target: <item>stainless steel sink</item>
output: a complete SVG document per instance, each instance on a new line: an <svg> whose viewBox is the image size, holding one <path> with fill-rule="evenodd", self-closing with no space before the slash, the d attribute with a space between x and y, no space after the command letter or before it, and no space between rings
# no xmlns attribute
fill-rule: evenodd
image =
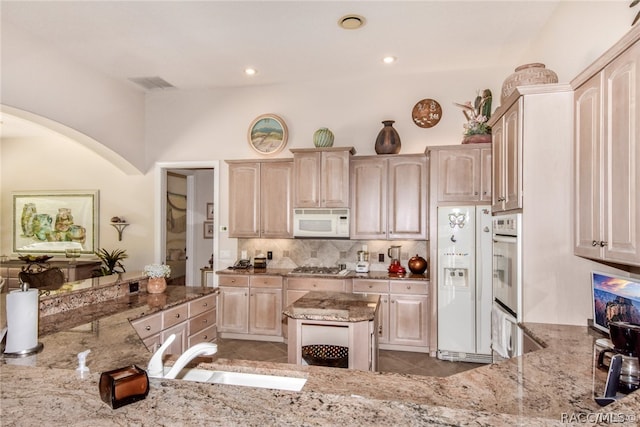
<svg viewBox="0 0 640 427"><path fill-rule="evenodd" d="M185 368L178 373L176 379L196 382L233 385L251 387L293 391L301 391L306 382L306 378L302 378L260 374L245 373L225 371L216 371L197 368ZM165 367L165 374L169 371L170 367Z"/></svg>

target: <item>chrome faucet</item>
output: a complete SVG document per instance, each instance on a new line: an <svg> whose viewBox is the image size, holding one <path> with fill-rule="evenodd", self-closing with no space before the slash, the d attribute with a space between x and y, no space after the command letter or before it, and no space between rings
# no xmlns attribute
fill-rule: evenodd
<svg viewBox="0 0 640 427"><path fill-rule="evenodd" d="M164 352L168 347L176 338L175 334L171 334L165 341L157 351L152 356L147 368L147 373L149 377L156 378L175 379L180 371L190 362L197 357L205 355L214 355L217 351L217 345L212 343L206 342L196 344L185 351L166 374L164 373L163 358Z"/></svg>

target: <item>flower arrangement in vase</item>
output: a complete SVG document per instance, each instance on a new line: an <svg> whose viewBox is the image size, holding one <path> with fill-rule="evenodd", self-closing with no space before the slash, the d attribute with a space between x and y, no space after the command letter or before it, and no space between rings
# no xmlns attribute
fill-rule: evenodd
<svg viewBox="0 0 640 427"><path fill-rule="evenodd" d="M492 93L488 88L479 93L476 97L473 104L470 101L463 104L455 103L458 107L462 108L462 111L467 121L464 125L464 133L463 144L472 143L484 143L491 142L491 128L487 123L491 115Z"/></svg>
<svg viewBox="0 0 640 427"><path fill-rule="evenodd" d="M170 265L162 264L151 264L145 266L143 271L144 275L149 278L147 286L147 292L154 294L163 293L166 289L167 285L166 278L170 277L171 271Z"/></svg>

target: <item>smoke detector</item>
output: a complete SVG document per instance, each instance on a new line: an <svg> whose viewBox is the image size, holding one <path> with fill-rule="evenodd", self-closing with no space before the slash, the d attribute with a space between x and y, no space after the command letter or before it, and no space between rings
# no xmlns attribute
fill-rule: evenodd
<svg viewBox="0 0 640 427"><path fill-rule="evenodd" d="M338 21L338 25L342 28L348 30L353 30L358 29L365 25L366 20L363 16L352 14L341 17Z"/></svg>

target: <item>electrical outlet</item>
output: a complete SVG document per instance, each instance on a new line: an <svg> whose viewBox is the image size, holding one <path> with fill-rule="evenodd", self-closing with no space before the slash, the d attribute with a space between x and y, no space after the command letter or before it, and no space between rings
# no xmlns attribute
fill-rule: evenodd
<svg viewBox="0 0 640 427"><path fill-rule="evenodd" d="M378 262L379 262L383 263L384 261L385 256L384 253L379 253L378 256Z"/></svg>
<svg viewBox="0 0 640 427"><path fill-rule="evenodd" d="M139 291L139 283L137 282L130 282L129 285L129 292L131 293L135 293Z"/></svg>
<svg viewBox="0 0 640 427"><path fill-rule="evenodd" d="M227 227L228 226L220 226L220 232L226 232L228 230Z"/></svg>
<svg viewBox="0 0 640 427"><path fill-rule="evenodd" d="M271 251L267 251L267 258L268 260L272 260L273 258L273 252Z"/></svg>

